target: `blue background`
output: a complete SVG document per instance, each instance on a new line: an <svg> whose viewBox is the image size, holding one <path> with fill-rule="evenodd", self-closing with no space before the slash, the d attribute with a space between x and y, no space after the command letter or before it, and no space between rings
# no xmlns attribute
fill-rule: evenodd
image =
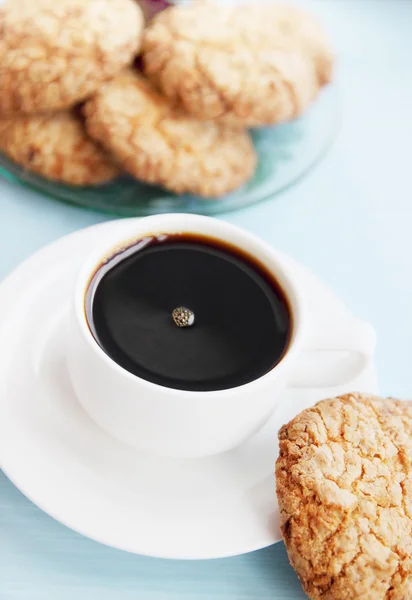
<svg viewBox="0 0 412 600"><path fill-rule="evenodd" d="M223 217L258 234L278 248L306 264L338 293L356 315L372 322L378 333L377 365L383 394L409 398L412 387L412 179L412 35L412 0L301 0L322 18L332 34L339 58L338 83L342 109L342 120L338 137L327 157L307 178L273 201ZM166 561L135 556L107 548L81 537L55 522L32 505L0 473L0 600L145 600L182 599L297 600L305 597L287 559L283 544L236 558L199 562ZM23 259L45 244L73 230L105 220L104 216L63 205L5 181L0 181L0 276L4 276Z"/></svg>

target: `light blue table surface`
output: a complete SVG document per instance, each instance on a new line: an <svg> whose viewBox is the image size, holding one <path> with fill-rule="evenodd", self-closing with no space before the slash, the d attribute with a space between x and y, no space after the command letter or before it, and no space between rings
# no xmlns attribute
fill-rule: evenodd
<svg viewBox="0 0 412 600"><path fill-rule="evenodd" d="M327 158L305 179L286 193L264 204L223 217L258 234L280 249L306 264L338 293L357 316L370 320L378 332L377 364L383 393L408 398L412 390L412 12L412 0L308 0L332 32L340 60L338 78L342 115L339 135ZM297 600L305 597L287 559L283 543L248 555L221 560L194 562L166 561L130 555L100 545L78 535L55 522L35 507L0 473L0 600L136 600L190 599ZM33 251L68 232L105 220L104 216L61 204L7 182L0 180L0 277L4 276Z"/></svg>

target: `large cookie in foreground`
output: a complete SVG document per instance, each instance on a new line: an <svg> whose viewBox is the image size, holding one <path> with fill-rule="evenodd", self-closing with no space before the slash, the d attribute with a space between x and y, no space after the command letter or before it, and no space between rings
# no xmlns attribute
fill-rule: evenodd
<svg viewBox="0 0 412 600"><path fill-rule="evenodd" d="M213 122L201 122L189 116L173 106L151 86L147 80L131 69L126 71L101 88L97 94L86 103L84 110L88 132L112 154L123 169L138 179L148 183L160 185L178 194L191 193L206 197L218 197L241 186L254 174L257 158L250 136L246 131L235 129Z"/></svg>
<svg viewBox="0 0 412 600"><path fill-rule="evenodd" d="M290 561L297 573L308 596L313 600L411 600L412 593L412 403L359 394L351 394L321 402L304 411L279 431L280 453L276 466L277 492L281 516L281 526Z"/></svg>
<svg viewBox="0 0 412 600"><path fill-rule="evenodd" d="M142 12L134 0L10 0L0 7L0 114L29 113L61 110L69 107L91 95L102 83L112 77L132 61L139 49L143 24Z"/></svg>
<svg viewBox="0 0 412 600"><path fill-rule="evenodd" d="M226 6L209 2L193 2L188 5L176 6L159 13L148 26L143 37L143 60L146 73L170 99L180 103L185 111L202 120L210 119L219 120L238 126L259 126L287 121L301 114L316 96L321 86L330 81L333 62L329 44L320 25L304 11L287 5L253 3L243 6Z"/></svg>

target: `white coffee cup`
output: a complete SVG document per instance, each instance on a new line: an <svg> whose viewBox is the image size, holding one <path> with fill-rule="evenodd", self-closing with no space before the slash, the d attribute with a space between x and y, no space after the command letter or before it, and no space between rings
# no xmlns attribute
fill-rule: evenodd
<svg viewBox="0 0 412 600"><path fill-rule="evenodd" d="M197 457L211 455L230 449L243 442L261 427L272 414L280 398L280 393L287 385L321 387L334 378L329 364L327 374L319 364L305 372L300 363L300 356L309 349L322 349L347 351L355 356L355 371L362 368L373 352L374 335L369 325L351 318L340 324L332 331L314 331L310 313L305 302L305 294L272 247L246 231L220 220L195 215L175 214L125 220L120 228L118 224L86 260L77 277L70 313L68 332L67 357L70 376L79 401L90 416L98 425L120 441L154 453L177 457ZM268 373L249 383L231 389L202 392L177 390L151 383L127 371L106 354L93 337L86 318L85 298L91 279L100 265L114 254L147 236L186 232L198 234L227 242L245 251L268 268L282 288L289 302L292 316L292 330L289 346L281 361Z"/></svg>

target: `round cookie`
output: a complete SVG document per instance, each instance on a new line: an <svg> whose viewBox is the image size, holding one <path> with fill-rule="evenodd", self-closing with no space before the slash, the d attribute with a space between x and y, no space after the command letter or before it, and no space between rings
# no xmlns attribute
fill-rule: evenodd
<svg viewBox="0 0 412 600"><path fill-rule="evenodd" d="M282 531L291 564L295 568L305 591L312 600L409 600L412 596L412 403L359 394L349 394L333 399L325 400L304 411L279 431L280 453L276 467L277 492L280 510Z"/></svg>
<svg viewBox="0 0 412 600"><path fill-rule="evenodd" d="M260 126L289 120L301 114L316 96L321 86L328 82L331 76L333 60L328 43L319 24L300 9L279 5L222 6L206 2L194 2L190 4L169 8L157 15L145 30L143 37L143 60L146 73L169 98L182 104L185 110L200 119L219 119L236 126Z"/></svg>
<svg viewBox="0 0 412 600"><path fill-rule="evenodd" d="M72 185L80 186L106 183L121 174L119 169L105 152L87 136L81 120L73 112L64 112L51 115L33 115L0 119L0 151L29 171L36 173L48 179Z"/></svg>
<svg viewBox="0 0 412 600"><path fill-rule="evenodd" d="M0 114L54 111L67 108L91 95L102 83L112 77L132 61L140 47L143 24L143 14L134 0L10 0L0 7Z"/></svg>
<svg viewBox="0 0 412 600"><path fill-rule="evenodd" d="M129 70L107 84L92 98L85 105L86 126L89 134L107 148L115 157L124 170L142 181L163 186L178 194L191 193L206 197L218 197L241 186L253 175L256 164L256 155L249 135L246 131L235 129L213 122L198 121L171 106L167 99L157 93L146 80L136 72Z"/></svg>

